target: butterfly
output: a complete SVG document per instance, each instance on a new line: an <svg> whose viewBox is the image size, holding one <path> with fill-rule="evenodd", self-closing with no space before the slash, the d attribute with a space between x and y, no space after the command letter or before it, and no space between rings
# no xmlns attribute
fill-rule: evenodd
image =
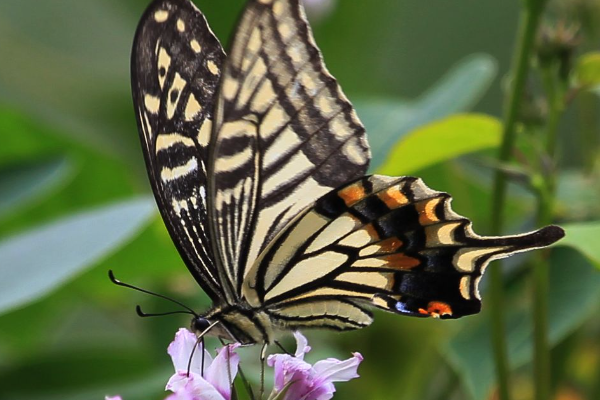
<svg viewBox="0 0 600 400"><path fill-rule="evenodd" d="M270 343L285 331L308 328L326 328L342 331L366 327L373 322L372 308L415 317L457 318L480 312L481 300L478 286L488 262L521 252L550 245L565 235L560 227L549 226L534 232L515 236L483 237L473 233L471 221L450 209L451 195L430 189L419 178L366 175L371 156L365 130L351 104L325 66L299 0L249 0L242 14L227 56L202 14L190 0L155 0L146 10L137 29L132 54L132 91L138 127L150 182L166 227L189 271L214 303L211 309L193 319L192 328L245 344Z"/></svg>

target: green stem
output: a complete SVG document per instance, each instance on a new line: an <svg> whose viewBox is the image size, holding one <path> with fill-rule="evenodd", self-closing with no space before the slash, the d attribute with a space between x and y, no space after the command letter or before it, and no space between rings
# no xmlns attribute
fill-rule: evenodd
<svg viewBox="0 0 600 400"><path fill-rule="evenodd" d="M583 147L582 151L585 170L586 173L592 173L598 156L598 149L600 141L598 140L600 129L597 119L597 111L598 104L597 95L589 92L583 91L577 97L579 120L579 129L581 133Z"/></svg>
<svg viewBox="0 0 600 400"><path fill-rule="evenodd" d="M520 18L518 40L513 58L512 74L512 80L505 109L503 133L503 138L498 158L501 164L507 162L510 158L515 141L518 116L529 69L530 58L545 0L534 1L530 0L524 4ZM504 293L501 269L497 266L490 270L490 303L492 335L492 341L498 385L499 400L510 400L509 371L507 352L505 318L503 309L504 305ZM492 197L491 231L493 235L500 235L504 227L504 214L507 186L507 178L504 172L498 168L495 174Z"/></svg>
<svg viewBox="0 0 600 400"><path fill-rule="evenodd" d="M558 65L550 65L541 70L542 80L549 104L549 112L545 135L545 147L541 168L544 178L541 183L538 199L537 214L537 222L538 226L550 225L553 220L556 185L553 165L555 156L559 122L564 109L564 90L558 76ZM534 302L533 306L534 314L534 350L535 400L545 400L550 398L551 379L550 372L550 349L548 339L548 320L549 276L548 261L549 250L538 252L535 258L533 272Z"/></svg>

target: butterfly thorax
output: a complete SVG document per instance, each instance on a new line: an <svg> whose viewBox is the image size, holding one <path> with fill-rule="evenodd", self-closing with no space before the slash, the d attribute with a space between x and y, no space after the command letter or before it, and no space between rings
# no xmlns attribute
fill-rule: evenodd
<svg viewBox="0 0 600 400"><path fill-rule="evenodd" d="M220 321L209 333L211 336L215 336L230 340L244 344L269 343L276 339L277 329L267 314L263 311L259 309L253 308L242 302L231 305L230 304L217 306L212 309L201 318L211 322ZM201 330L193 322L192 327L198 334Z"/></svg>

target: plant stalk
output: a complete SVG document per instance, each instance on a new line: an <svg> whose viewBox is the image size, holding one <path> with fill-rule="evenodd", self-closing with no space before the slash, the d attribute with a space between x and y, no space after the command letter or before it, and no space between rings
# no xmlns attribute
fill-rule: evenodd
<svg viewBox="0 0 600 400"><path fill-rule="evenodd" d="M502 164L509 160L515 143L518 118L529 70L531 54L541 16L546 0L530 0L525 2L520 15L519 28L511 72L512 80L510 86L504 113L503 137L498 158ZM509 369L507 351L505 317L503 309L504 303L504 293L501 267L497 265L490 269L490 285L491 297L490 302L492 337L492 342L498 387L498 400L510 400ZM492 197L491 234L500 236L504 227L504 214L507 186L507 177L503 170L497 169L495 173Z"/></svg>
<svg viewBox="0 0 600 400"><path fill-rule="evenodd" d="M560 81L557 64L542 68L542 80L549 106L549 112L545 132L545 145L541 168L543 176L539 190L537 210L537 226L549 225L553 222L556 182L554 162L557 142L559 121L564 110L565 90ZM534 316L534 376L535 400L545 400L550 398L551 387L550 348L548 338L548 316L549 278L548 259L550 250L545 250L537 253L534 260L533 276L534 300L533 306Z"/></svg>

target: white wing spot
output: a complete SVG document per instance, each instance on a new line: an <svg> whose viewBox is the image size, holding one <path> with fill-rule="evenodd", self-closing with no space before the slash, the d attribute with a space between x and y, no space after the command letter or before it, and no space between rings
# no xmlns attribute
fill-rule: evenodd
<svg viewBox="0 0 600 400"><path fill-rule="evenodd" d="M171 169L167 167L163 168L161 172L161 178L164 183L175 180L188 174L198 169L198 162L196 158L192 157L185 165L179 166Z"/></svg>
<svg viewBox="0 0 600 400"><path fill-rule="evenodd" d="M210 60L207 62L207 66L210 72L214 75L218 75L220 72L220 70L214 61Z"/></svg>
<svg viewBox="0 0 600 400"><path fill-rule="evenodd" d="M178 19L177 24L177 28L179 32L185 32L185 24L183 20L182 19Z"/></svg>
<svg viewBox="0 0 600 400"><path fill-rule="evenodd" d="M480 300L481 300L481 296L479 290L479 284L482 277L480 276L479 276L475 278L474 283L475 293L475 297Z"/></svg>
<svg viewBox="0 0 600 400"><path fill-rule="evenodd" d="M202 107L201 106L194 95L195 94L191 94L188 99L185 110L185 118L187 121L191 121L198 113L202 111Z"/></svg>
<svg viewBox="0 0 600 400"><path fill-rule="evenodd" d="M181 76L179 73L176 73L171 87L168 94L167 109L167 115L169 119L173 118L178 104L181 97L181 94L187 83Z"/></svg>
<svg viewBox="0 0 600 400"><path fill-rule="evenodd" d="M173 199L172 201L172 205L173 209L178 216L180 216L182 210L188 210L188 204L186 200L181 200Z"/></svg>
<svg viewBox="0 0 600 400"><path fill-rule="evenodd" d="M156 146L156 153L161 151L166 150L177 144L181 144L187 147L194 147L195 145L194 141L190 138L184 136L178 133L173 133L169 134L161 134L157 137Z"/></svg>
<svg viewBox="0 0 600 400"><path fill-rule="evenodd" d="M480 258L493 253L499 253L506 250L508 247L503 247L474 248L462 248L456 253L454 257L453 262L455 266L459 271L469 273L473 272L475 268L477 260ZM494 259L499 257L493 257Z"/></svg>
<svg viewBox="0 0 600 400"><path fill-rule="evenodd" d="M167 52L162 46L158 51L158 61L159 83L162 90L166 79L166 76L171 64L171 58Z"/></svg>
<svg viewBox="0 0 600 400"><path fill-rule="evenodd" d="M204 186L200 186L199 193L200 196L202 200L204 207L206 207L206 190Z"/></svg>
<svg viewBox="0 0 600 400"><path fill-rule="evenodd" d="M199 144L204 147L208 146L209 143L211 138L212 125L212 121L208 119L206 119L202 125L198 133L197 139Z"/></svg>
<svg viewBox="0 0 600 400"><path fill-rule="evenodd" d="M278 29L279 32L284 42L287 41L287 40L292 33L292 31L291 27L287 24L281 24Z"/></svg>
<svg viewBox="0 0 600 400"><path fill-rule="evenodd" d="M273 12L276 16L280 16L282 15L284 11L284 7L282 3L278 2L273 5Z"/></svg>
<svg viewBox="0 0 600 400"><path fill-rule="evenodd" d="M153 114L158 114L160 106L160 100L158 97L150 95L151 94L146 94L144 98L144 104L147 111Z"/></svg>
<svg viewBox="0 0 600 400"><path fill-rule="evenodd" d="M463 276L460 281L460 291L461 295L464 299L469 300L471 299L470 292L471 277L469 276Z"/></svg>
<svg viewBox="0 0 600 400"><path fill-rule="evenodd" d="M350 140L343 148L344 153L352 163L360 165L365 162L365 156L363 151L355 140Z"/></svg>
<svg viewBox="0 0 600 400"><path fill-rule="evenodd" d="M167 20L169 16L169 12L164 10L160 10L155 12L154 17L155 21L159 23L163 23Z"/></svg>
<svg viewBox="0 0 600 400"><path fill-rule="evenodd" d="M190 45L192 49L195 53L200 53L202 49L202 48L199 42L195 39L194 39L190 41Z"/></svg>

